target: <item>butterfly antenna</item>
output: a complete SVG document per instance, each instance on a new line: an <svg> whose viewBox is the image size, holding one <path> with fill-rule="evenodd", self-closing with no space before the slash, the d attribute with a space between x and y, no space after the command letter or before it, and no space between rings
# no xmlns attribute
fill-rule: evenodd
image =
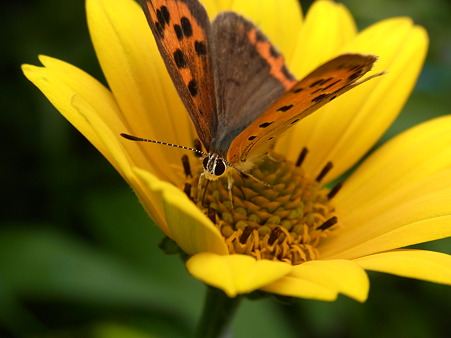
<svg viewBox="0 0 451 338"><path fill-rule="evenodd" d="M182 149L189 150L202 155L205 156L209 156L209 154L197 149L189 147L173 144L165 142L147 139L131 135L124 133L119 134L126 139L139 142L148 142L163 145L174 147ZM226 165L227 165L236 170L241 174L245 176L249 177L255 181L269 188L273 187L269 184L259 179L253 175L249 173L247 173L241 170L229 162L224 159L222 159Z"/></svg>
<svg viewBox="0 0 451 338"><path fill-rule="evenodd" d="M165 142L147 139L130 135L125 133L121 133L120 135L125 138L129 140L143 142L148 142L163 145L174 147L182 149L189 150L202 155L207 156L208 156L208 154L200 150L194 148L178 145Z"/></svg>

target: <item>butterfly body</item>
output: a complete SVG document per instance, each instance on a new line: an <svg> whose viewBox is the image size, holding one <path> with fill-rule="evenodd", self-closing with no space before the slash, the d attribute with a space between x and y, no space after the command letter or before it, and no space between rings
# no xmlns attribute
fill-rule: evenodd
<svg viewBox="0 0 451 338"><path fill-rule="evenodd" d="M199 138L208 154L203 163L205 179L214 180L234 169L249 175L249 171L272 146L281 133L328 102L364 81L357 81L371 69L376 57L371 55L349 54L342 55L324 64L300 81L296 81L285 65L283 57L256 26L238 14L231 12L220 13L211 23L203 6L196 0L140 0L161 54L176 88L190 116Z"/></svg>

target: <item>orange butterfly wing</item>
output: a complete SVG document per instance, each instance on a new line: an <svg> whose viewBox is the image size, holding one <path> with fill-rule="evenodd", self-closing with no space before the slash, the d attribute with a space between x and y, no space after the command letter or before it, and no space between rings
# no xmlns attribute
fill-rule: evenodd
<svg viewBox="0 0 451 338"><path fill-rule="evenodd" d="M350 54L345 54L335 58L319 67L303 79L298 82L235 138L231 144L227 156L227 160L232 163L244 162L251 156L253 151L273 143L278 136L299 121L340 95L371 78L383 74L378 73L362 81L357 81L371 69L377 57L372 55Z"/></svg>
<svg viewBox="0 0 451 338"><path fill-rule="evenodd" d="M215 95L211 95L214 85L214 76L211 58L210 35L211 26L206 11L198 1L174 0L141 0L141 3L163 59L178 92L194 124L199 137L208 152L212 137L212 131L216 130L216 102Z"/></svg>

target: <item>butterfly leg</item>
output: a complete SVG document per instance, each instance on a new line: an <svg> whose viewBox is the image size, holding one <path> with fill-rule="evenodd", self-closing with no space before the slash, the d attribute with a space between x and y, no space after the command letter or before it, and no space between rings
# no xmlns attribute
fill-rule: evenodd
<svg viewBox="0 0 451 338"><path fill-rule="evenodd" d="M280 163L284 161L282 158L278 158L274 156L273 156L271 152L268 152L267 155L268 159L270 159L272 161L276 163Z"/></svg>
<svg viewBox="0 0 451 338"><path fill-rule="evenodd" d="M208 185L210 181L206 178L204 173L201 173L199 177L198 184L197 203L199 205L203 206L208 186Z"/></svg>
<svg viewBox="0 0 451 338"><path fill-rule="evenodd" d="M233 178L231 174L229 174L228 177L228 190L229 198L232 210L233 209L234 209L233 197L233 193L232 191L234 182Z"/></svg>

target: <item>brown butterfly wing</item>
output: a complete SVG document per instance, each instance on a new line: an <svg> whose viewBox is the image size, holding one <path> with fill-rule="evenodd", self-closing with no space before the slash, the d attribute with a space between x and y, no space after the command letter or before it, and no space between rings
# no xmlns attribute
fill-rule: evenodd
<svg viewBox="0 0 451 338"><path fill-rule="evenodd" d="M176 0L140 0L161 54L171 77L196 129L198 136L208 151L211 143L213 130L216 130L216 106L214 80L210 41L210 34L211 26L206 11L198 1Z"/></svg>
<svg viewBox="0 0 451 338"><path fill-rule="evenodd" d="M232 141L262 113L268 109L279 97L296 83L295 79L286 69L283 57L253 23L233 12L223 12L216 17L212 24L212 40L214 44L217 98L218 106L218 126L214 133L215 137L212 143L211 151L225 157Z"/></svg>
<svg viewBox="0 0 451 338"><path fill-rule="evenodd" d="M301 80L282 96L267 110L234 139L230 146L227 158L231 163L245 162L256 150L268 143L272 144L279 135L299 121L340 95L371 78L382 74L376 74L362 81L357 81L371 69L377 57L372 55L350 54L345 54L335 58L321 66Z"/></svg>

